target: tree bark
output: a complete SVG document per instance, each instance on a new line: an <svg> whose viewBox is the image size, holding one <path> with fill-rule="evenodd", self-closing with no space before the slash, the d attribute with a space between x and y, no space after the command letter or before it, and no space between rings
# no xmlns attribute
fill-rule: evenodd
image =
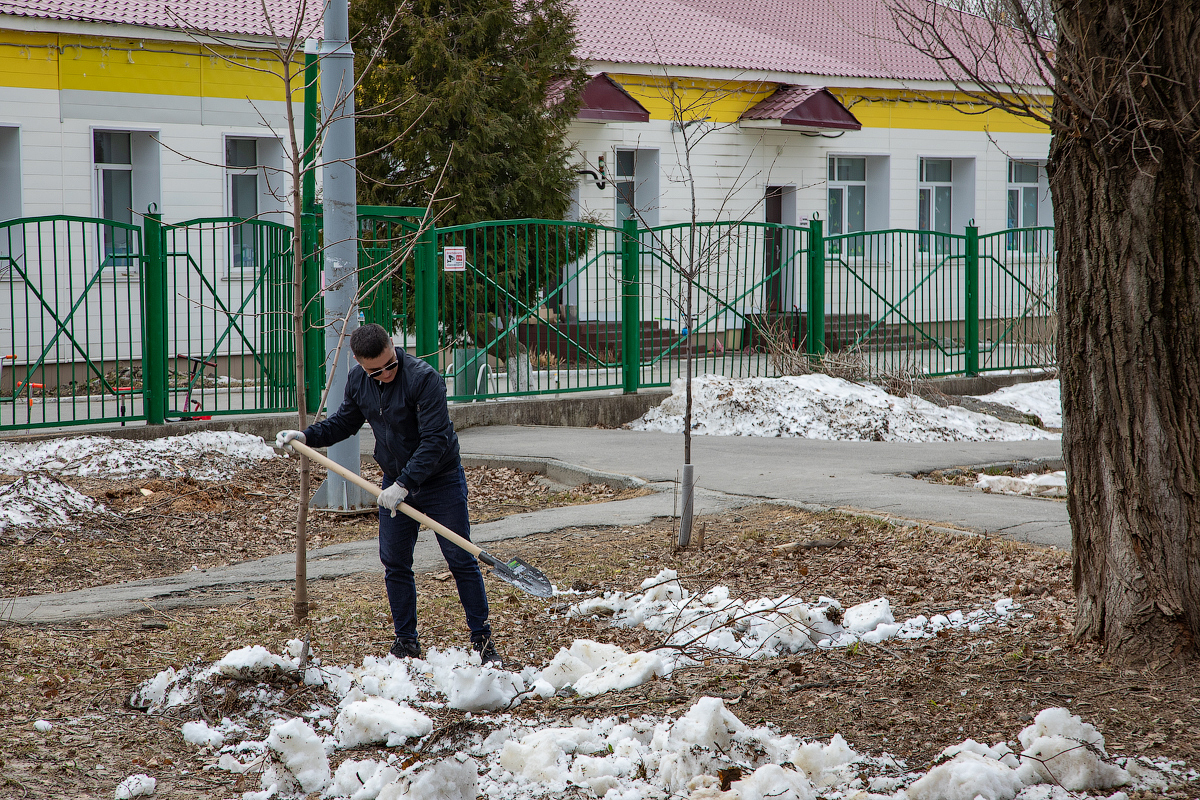
<svg viewBox="0 0 1200 800"><path fill-rule="evenodd" d="M1125 663L1144 663L1196 655L1200 624L1200 138L1200 10L1194 0L1096 2L1059 3L1055 132L1050 165L1059 271L1059 350L1064 418L1063 444L1068 480L1068 506L1073 534L1073 580L1077 601L1076 639L1099 641L1108 656Z"/></svg>

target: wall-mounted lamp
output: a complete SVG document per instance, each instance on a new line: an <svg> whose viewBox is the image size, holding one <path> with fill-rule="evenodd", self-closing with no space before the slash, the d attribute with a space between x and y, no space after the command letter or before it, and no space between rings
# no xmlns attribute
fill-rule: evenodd
<svg viewBox="0 0 1200 800"><path fill-rule="evenodd" d="M600 154L598 157L598 171L584 168L575 170L576 174L589 175L596 183L598 189L603 190L606 188L608 177L607 169L606 154Z"/></svg>

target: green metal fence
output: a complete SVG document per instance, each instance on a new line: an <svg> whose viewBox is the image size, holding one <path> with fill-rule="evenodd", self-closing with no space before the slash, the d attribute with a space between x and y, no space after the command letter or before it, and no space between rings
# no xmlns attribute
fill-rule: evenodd
<svg viewBox="0 0 1200 800"><path fill-rule="evenodd" d="M166 415L170 418L205 417L242 413L248 409L269 412L295 410L295 366L292 307L292 228L272 222L239 220L235 218L205 218L162 226L165 293Z"/></svg>
<svg viewBox="0 0 1200 800"><path fill-rule="evenodd" d="M643 386L664 386L685 373L688 350L693 355L693 372L739 377L769 374L773 371L767 348L768 337L781 339L794 348L803 346L807 330L803 284L808 229L764 223L718 222L662 226L637 232L640 249L641 320L640 381ZM690 327L686 322L690 292Z"/></svg>
<svg viewBox="0 0 1200 800"><path fill-rule="evenodd" d="M1056 288L1052 229L1017 229L989 234L894 230L824 236L820 219L805 227L729 222L642 228L630 219L621 228L581 222L537 220L494 221L437 229L423 220L423 208L359 208L361 320L381 323L446 376L449 398L458 400L662 386L681 376L690 350L696 371L737 377L774 374L779 365L767 346L794 348L819 358L847 361L863 376L930 376L1051 367L1055 364ZM57 216L0 222L0 320L12 320L0 330L0 429L209 416L295 409L291 228L268 222L218 218L165 224L151 212L141 228L97 219ZM319 262L319 214L303 219L306 381L312 411L323 384L324 344ZM691 289L692 323L684 321L682 301Z"/></svg>
<svg viewBox="0 0 1200 800"><path fill-rule="evenodd" d="M449 397L458 400L624 388L622 302L628 291L621 280L625 255L620 230L600 225L565 221L519 220L456 226L429 232L435 247L425 247L418 260L440 259L419 274L436 276L436 340L431 348L422 334L422 321L414 314L418 350L447 374ZM417 298L423 291L418 280Z"/></svg>
<svg viewBox="0 0 1200 800"><path fill-rule="evenodd" d="M979 371L1044 368L1057 364L1057 274L1053 228L1027 228L978 236L978 311Z"/></svg>
<svg viewBox="0 0 1200 800"><path fill-rule="evenodd" d="M0 311L0 429L31 428L91 422L124 422L143 419L140 344L142 336L142 232L138 227L114 222L67 216L48 216L0 222L0 303L7 307Z"/></svg>
<svg viewBox="0 0 1200 800"><path fill-rule="evenodd" d="M980 236L972 225L961 235L925 231L895 230L821 236L820 222L813 222L808 287L813 296L824 296L823 317L820 335L808 343L810 353L832 353L869 376L896 375L923 377L1049 367L1055 365L1056 291L1053 230L1049 228L1018 229Z"/></svg>

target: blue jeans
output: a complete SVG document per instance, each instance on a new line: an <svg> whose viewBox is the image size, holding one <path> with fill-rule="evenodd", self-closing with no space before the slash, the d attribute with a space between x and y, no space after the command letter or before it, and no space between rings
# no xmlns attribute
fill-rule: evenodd
<svg viewBox="0 0 1200 800"><path fill-rule="evenodd" d="M380 559L385 569L385 583L396 636L417 642L417 594L412 564L419 523L398 511L393 519L389 510L381 508L379 512L379 543ZM460 466L431 478L408 496L405 502L469 540L470 536L465 471ZM477 559L459 547L438 536L437 540L455 581L472 639L491 636L488 620L488 606L483 579ZM381 487L386 488L395 481L385 474Z"/></svg>

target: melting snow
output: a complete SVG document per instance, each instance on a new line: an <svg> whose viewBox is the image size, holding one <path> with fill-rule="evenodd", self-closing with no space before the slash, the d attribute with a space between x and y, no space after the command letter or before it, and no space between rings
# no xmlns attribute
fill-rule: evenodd
<svg viewBox="0 0 1200 800"><path fill-rule="evenodd" d="M996 493L1042 497L1067 497L1065 470L1046 473L1032 473L1015 477L1002 475L994 476L979 473L974 487Z"/></svg>
<svg viewBox="0 0 1200 800"><path fill-rule="evenodd" d="M206 683L212 691L229 690L213 682L226 675L267 680L282 671L331 692L336 701L294 717L279 705L287 694L264 684L248 691L254 699L244 719L223 719L218 726L197 720L182 723L183 740L212 752L212 767L259 780L259 788L244 792L241 800L285 800L320 791L322 797L340 800L466 800L479 796L504 800L555 798L581 789L604 800L684 798L691 800L826 800L856 798L860 800L1061 800L1070 792L1110 794L1115 787L1156 790L1176 781L1200 778L1180 765L1108 758L1103 737L1095 727L1063 708L1044 709L1014 742L983 744L970 739L946 749L929 772L913 771L889 754L863 755L836 733L828 742L808 741L744 723L721 698L701 697L680 716L575 718L569 722L514 717L507 713L473 717L480 725L452 742L458 753L438 760L402 757L436 732L427 711L451 705L477 714L510 707L529 697L573 690L581 694L616 691L665 674L688 659L688 648L629 654L613 645L577 640L542 667L515 673L480 665L477 653L430 650L427 660L366 657L360 666L327 666L312 652L300 677L301 642L294 639L280 655L259 646L242 647L211 664L167 669L138 688L130 702L136 707L178 715ZM985 624L1002 624L1019 607L1007 599L992 607L895 623L886 597L844 609L830 597L808 604L786 597L745 602L731 598L725 586L697 595L682 586L673 572L664 571L631 594L616 593L575 604L570 614L610 614L614 624L642 625L678 642L703 643L710 651L751 656L893 636L924 637L944 627L974 630ZM408 749L346 760L333 770L331 755L374 744ZM742 775L722 792L718 774L733 769Z"/></svg>
<svg viewBox="0 0 1200 800"><path fill-rule="evenodd" d="M33 472L104 478L125 477L173 477L186 475L203 480L218 480L257 462L282 456L259 437L236 432L203 431L190 434L143 441L94 436L75 438L63 438L30 443L0 442L0 474L21 474Z"/></svg>
<svg viewBox="0 0 1200 800"><path fill-rule="evenodd" d="M1009 406L1023 413L1036 415L1047 428L1062 428L1062 418L1060 383L1057 379L1035 382L1018 384L1000 389L988 395L975 396L980 400Z"/></svg>
<svg viewBox="0 0 1200 800"><path fill-rule="evenodd" d="M8 527L31 528L59 527L69 524L74 517L78 516L105 512L104 506L69 486L45 474L34 474L20 477L14 482L0 488L0 532Z"/></svg>
<svg viewBox="0 0 1200 800"><path fill-rule="evenodd" d="M1060 438L1057 434L1027 425L1009 423L955 406L943 408L915 396L897 397L874 385L860 384L822 374L786 377L733 379L705 374L693 379L693 432L703 435L790 437L833 440L936 442L940 441L1009 441ZM633 429L681 433L685 403L683 379L672 382L672 395L629 425Z"/></svg>
<svg viewBox="0 0 1200 800"><path fill-rule="evenodd" d="M925 773L909 771L904 763L887 754L862 755L837 733L826 743L782 735L769 727L749 727L720 698L701 697L680 717L575 718L568 723L515 718L508 714L476 718L482 731L453 742L459 752L441 760L402 758L403 753L385 753L382 760L349 758L332 771L330 755L370 743L416 747L434 731L430 719L416 707L439 708L455 681L446 671L480 676L476 654L429 651L439 666L415 659L367 658L361 667L324 667L314 653L304 675L305 684L326 687L342 698L339 709L322 707L301 717L277 717L281 710L260 706L247 713L276 718L263 740L251 738L250 726L224 719L220 734L200 720L183 724L184 740L201 747L216 748L213 767L238 774L257 775L261 789L243 792L243 800L298 797L315 791L340 800L466 800L480 796L502 800L553 798L580 789L607 800L678 797L694 800L810 800L854 797L864 800L1026 800L1059 798L1057 783L1075 792L1107 792L1118 786L1154 789L1182 776L1174 765L1141 764L1128 771L1107 758L1101 733L1062 707L1043 710L1019 736L1021 754L1004 742L988 746L969 739L943 752L941 762ZM617 662L623 655L617 647L577 641L540 672L504 673L511 684L554 683L581 670ZM298 670L298 642L293 641L287 654L275 655L263 648L242 648L232 659L254 674L267 674L281 665ZM169 670L144 685L138 694L168 697L188 672ZM219 675L215 665L198 669L191 683ZM859 615L867 623L883 617L881 603ZM402 702L367 691L408 694L409 686L417 691ZM722 792L718 773L742 775ZM240 733L241 742L226 743Z"/></svg>
<svg viewBox="0 0 1200 800"><path fill-rule="evenodd" d="M881 598L846 609L835 599L821 596L814 602L806 602L794 594L748 601L731 597L727 587L717 586L700 596L681 586L674 570L667 569L643 582L640 593L611 592L573 604L567 614L582 617L600 616L611 617L613 625L624 627L640 626L663 633L666 644L675 648L672 656L663 656L669 669L681 655L699 658L716 655L746 658L762 658L814 648L847 647L859 641L875 644L891 638L909 639L930 638L945 628L977 632L986 624L1003 624L1021 607L1010 599L1000 599L991 607L931 616L920 615L898 623L894 618L887 598ZM579 669L561 653L547 670Z"/></svg>

